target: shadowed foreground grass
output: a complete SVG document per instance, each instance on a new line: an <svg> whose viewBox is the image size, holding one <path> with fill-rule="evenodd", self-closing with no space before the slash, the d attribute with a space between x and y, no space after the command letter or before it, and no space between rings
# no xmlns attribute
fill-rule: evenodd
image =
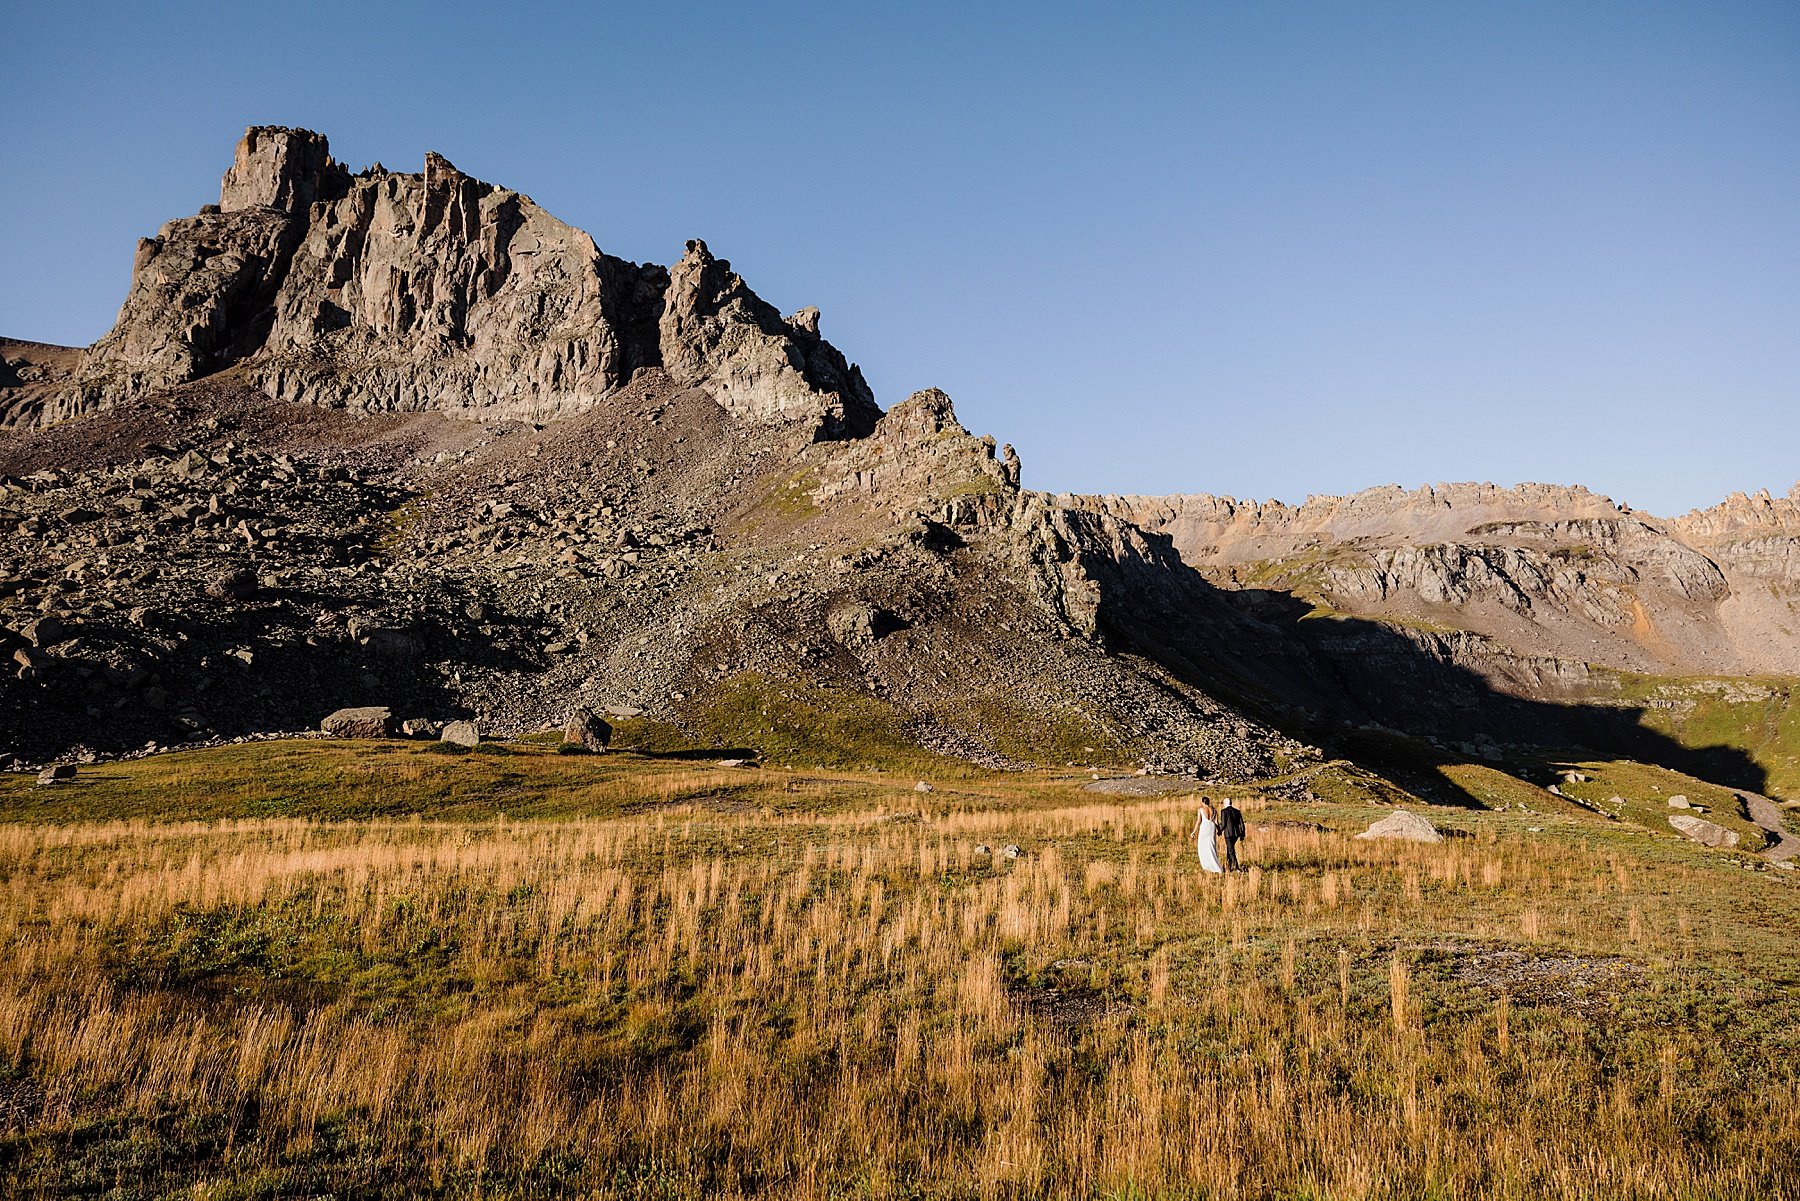
<svg viewBox="0 0 1800 1201"><path fill-rule="evenodd" d="M1372 807L1251 801L1253 872L1224 880L1196 873L1182 800L1099 801L1050 776L970 778L915 795L911 778L736 771L680 761L514 754L442 757L414 747L299 744L204 753L98 769L72 789L0 789L0 832L0 1191L18 1195L824 1197L1793 1197L1800 1149L1800 897L1790 875L1592 818L1455 811L1440 820L1465 835L1435 846L1354 841ZM976 849L1021 846L1017 861Z"/></svg>

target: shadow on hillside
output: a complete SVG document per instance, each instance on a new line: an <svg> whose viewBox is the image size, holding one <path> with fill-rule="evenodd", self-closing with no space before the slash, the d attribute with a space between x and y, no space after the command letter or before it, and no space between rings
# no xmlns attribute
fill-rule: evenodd
<svg viewBox="0 0 1800 1201"><path fill-rule="evenodd" d="M749 765L760 766L761 753L755 749L747 747L704 748L694 749L654 750L635 747L619 747L623 751L627 751L645 758L670 761L714 762L722 760L743 760Z"/></svg>
<svg viewBox="0 0 1800 1201"><path fill-rule="evenodd" d="M152 638L115 615L82 620L78 640L62 644L31 677L0 676L0 759L15 754L30 762L48 760L82 747L109 754L157 743L165 747L216 737L231 738L262 732L316 729L325 715L339 708L386 706L397 719L417 717L441 722L471 716L452 677L459 670L525 675L543 667L525 648L536 637L526 616L494 615L489 626L505 628L505 637L491 637L459 620L447 606L418 620L395 619L382 638L360 641L340 633L316 639L308 613L344 607L344 597L293 589L249 605L196 599L186 613L160 620Z"/></svg>
<svg viewBox="0 0 1800 1201"><path fill-rule="evenodd" d="M1122 563L1117 579L1103 580L1102 623L1109 640L1155 659L1184 681L1216 694L1224 688L1235 702L1296 737L1335 747L1446 803L1478 806L1481 802L1434 769L1456 763L1500 764L1506 748L1589 750L1598 758L1624 758L1654 764L1731 788L1763 793L1768 773L1745 752L1730 746L1688 747L1642 724L1642 707L1534 701L1509 694L1454 657L1469 642L1463 634L1404 629L1367 619L1316 616L1311 604L1279 590L1221 590L1181 563L1168 538L1146 534L1158 555L1141 563ZM1544 664L1522 659L1511 666L1524 675Z"/></svg>

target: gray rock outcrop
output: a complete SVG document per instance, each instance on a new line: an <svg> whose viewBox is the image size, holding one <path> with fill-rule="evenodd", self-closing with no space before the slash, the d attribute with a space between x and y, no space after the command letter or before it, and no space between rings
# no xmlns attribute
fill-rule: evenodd
<svg viewBox="0 0 1800 1201"><path fill-rule="evenodd" d="M445 724L439 736L439 740L444 743L471 748L478 746L482 742L479 730L475 722L467 720L459 720Z"/></svg>
<svg viewBox="0 0 1800 1201"><path fill-rule="evenodd" d="M1737 494L1719 506L1669 521L1641 513L1578 486L1450 484L1411 490L1385 486L1346 496L1315 496L1298 505L1199 495L1058 498L1073 507L1109 513L1168 540L1181 559L1222 589L1282 591L1328 614L1388 623L1435 656L1451 657L1504 692L1540 699L1567 700L1602 695L1609 681L1591 668L1665 675L1800 673L1800 640L1794 637L1800 602L1800 486L1785 499Z"/></svg>
<svg viewBox="0 0 1800 1201"><path fill-rule="evenodd" d="M664 366L676 381L705 387L729 410L755 420L809 418L823 411L824 428L834 436L869 434L880 414L861 372L819 336L819 310L809 307L788 320L755 295L726 261L714 258L703 241L688 241L685 255L670 271L659 327Z"/></svg>
<svg viewBox="0 0 1800 1201"><path fill-rule="evenodd" d="M0 428L33 427L45 422L58 420L70 404L82 353L80 349L15 339L0 338Z"/></svg>
<svg viewBox="0 0 1800 1201"><path fill-rule="evenodd" d="M310 131L280 127L251 127L236 149L233 165L222 180L219 209L225 213L264 208L303 213L316 201L334 199L348 191L349 173L331 158L326 137Z"/></svg>
<svg viewBox="0 0 1800 1201"><path fill-rule="evenodd" d="M1713 848L1734 848L1741 841L1738 833L1706 819L1685 814L1673 814L1668 817L1669 825L1689 839Z"/></svg>

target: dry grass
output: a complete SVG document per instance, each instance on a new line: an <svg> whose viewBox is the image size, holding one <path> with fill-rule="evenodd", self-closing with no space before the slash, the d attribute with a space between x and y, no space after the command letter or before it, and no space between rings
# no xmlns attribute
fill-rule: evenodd
<svg viewBox="0 0 1800 1201"><path fill-rule="evenodd" d="M41 823L0 827L0 1184L11 1193L417 1195L1120 1197L1768 1197L1794 1194L1800 1123L1794 924L1800 901L1789 881L1683 847L1605 841L1577 826L1547 842L1492 814L1463 818L1475 835L1432 846L1361 843L1328 829L1279 826L1252 800L1251 872L1221 879L1196 873L1181 800L1091 804L1042 781L902 799L888 782L765 774L749 796L730 772L612 764L593 807L615 815L548 819ZM976 852L1007 841L1026 848L1019 861Z"/></svg>

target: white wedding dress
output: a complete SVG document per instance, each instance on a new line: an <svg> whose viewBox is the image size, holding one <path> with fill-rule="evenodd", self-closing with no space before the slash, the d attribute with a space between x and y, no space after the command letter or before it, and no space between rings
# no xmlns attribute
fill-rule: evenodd
<svg viewBox="0 0 1800 1201"><path fill-rule="evenodd" d="M1222 874L1223 870L1218 857L1216 836L1217 828L1214 820L1202 815L1197 836L1197 849L1202 868L1208 873Z"/></svg>

